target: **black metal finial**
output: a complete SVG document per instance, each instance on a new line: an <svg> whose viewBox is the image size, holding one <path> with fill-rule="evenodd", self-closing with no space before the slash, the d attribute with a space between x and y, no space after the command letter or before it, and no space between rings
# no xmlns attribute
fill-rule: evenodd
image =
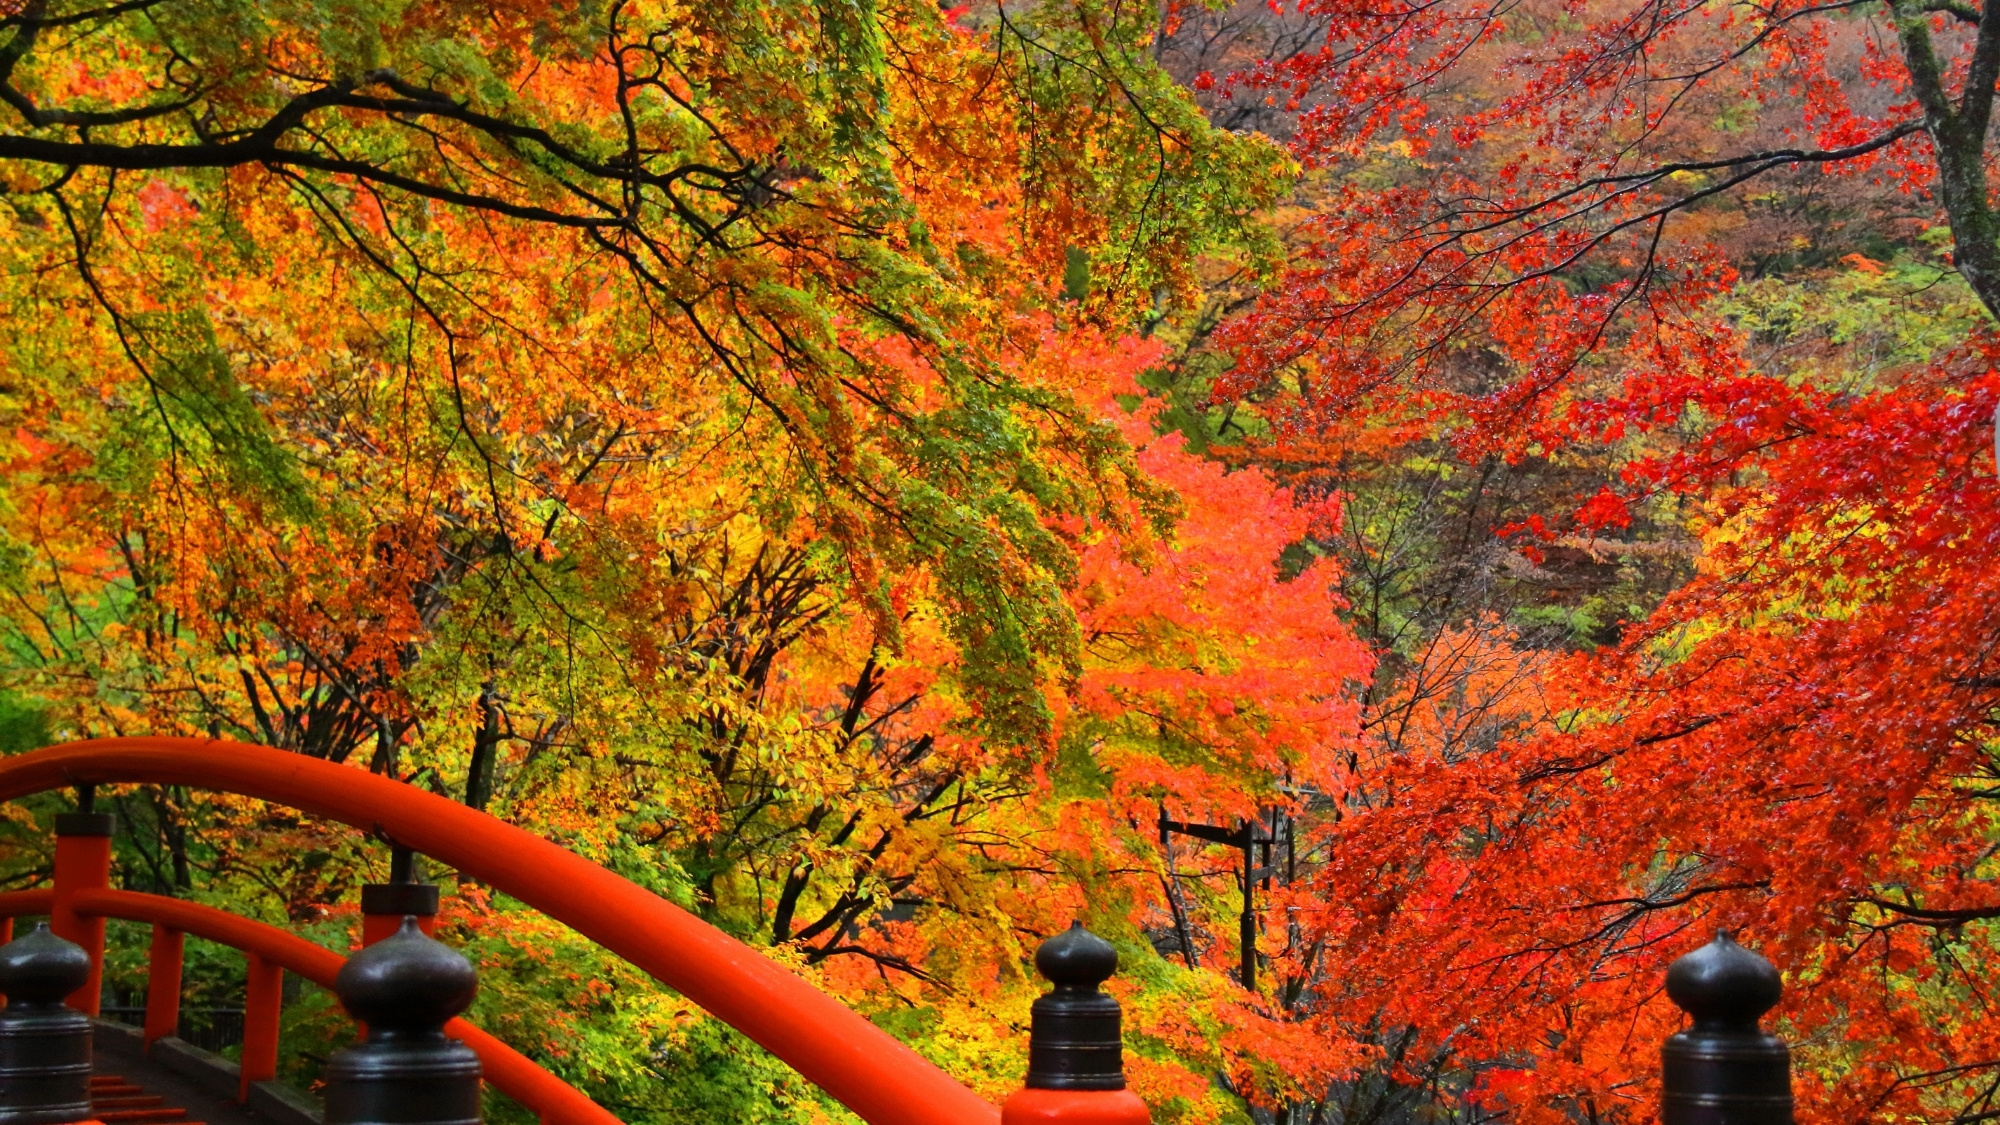
<svg viewBox="0 0 2000 1125"><path fill-rule="evenodd" d="M1037 971L1060 989L1068 988L1091 992L1116 972L1118 961L1116 950L1111 944L1084 929L1080 921L1073 921L1069 929L1046 941L1037 950L1035 960Z"/></svg>
<svg viewBox="0 0 2000 1125"><path fill-rule="evenodd" d="M1032 1007L1029 1068L1025 1086L1042 1089L1123 1090L1121 1010L1117 1001L1097 988L1116 971L1118 960L1115 948L1074 921L1069 929L1043 943L1035 955L1037 970L1057 987L1035 1001Z"/></svg>
<svg viewBox="0 0 2000 1125"><path fill-rule="evenodd" d="M1708 945L1675 961L1668 970L1666 989L1673 1002L1696 1019L1698 1025L1755 1029L1759 1018L1778 1003L1782 993L1781 975L1768 960L1736 943L1727 931L1722 932Z"/></svg>
<svg viewBox="0 0 2000 1125"><path fill-rule="evenodd" d="M54 935L46 922L37 922L33 931L0 947L0 991L7 999L9 1008L17 1006L43 1006L59 1002L87 982L90 966L89 956L81 946Z"/></svg>
<svg viewBox="0 0 2000 1125"><path fill-rule="evenodd" d="M477 987L475 970L461 954L422 934L415 917L406 915L399 932L351 956L336 978L335 989L346 1011L368 1025L367 1041L334 1053L325 1065L325 1125L477 1125L480 1119L480 1069L477 1057L466 1045L443 1034L443 1024L470 1005Z"/></svg>
<svg viewBox="0 0 2000 1125"><path fill-rule="evenodd" d="M1694 1018L1694 1026L1670 1037L1663 1047L1662 1125L1794 1125L1788 1049L1783 1040L1762 1030L1757 1022L1782 996L1782 976L1768 960L1738 944L1724 931L1711 943L1675 961L1668 970L1666 986L1670 999Z"/></svg>
<svg viewBox="0 0 2000 1125"><path fill-rule="evenodd" d="M34 931L0 947L0 990L7 998L6 1008L0 1012L0 1125L49 1125L87 1120L91 1115L89 1088L92 1062L92 1025L86 1016L63 1005L64 998L88 981L91 961L83 948L51 933L46 923L38 923Z"/></svg>

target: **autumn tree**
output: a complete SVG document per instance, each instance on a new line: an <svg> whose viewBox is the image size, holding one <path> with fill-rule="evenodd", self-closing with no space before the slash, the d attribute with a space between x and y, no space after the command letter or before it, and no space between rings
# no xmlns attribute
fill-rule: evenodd
<svg viewBox="0 0 2000 1125"><path fill-rule="evenodd" d="M1307 390L1328 405L1394 381L1433 388L1452 361L1455 343L1495 329L1489 343L1517 369L1488 409L1542 411L1578 373L1578 356L1621 337L1621 324L1675 321L1727 274L1725 263L1701 248L1753 207L1755 194L1803 169L1931 198L1951 234L1953 265L1990 311L2000 299L1983 266L1997 242L1987 213L1986 137L2000 37L1973 9L1904 6L1414 5L1384 9L1306 2L1295 15L1320 35L1317 44L1194 77L1220 105L1277 99L1297 113L1295 147L1304 160L1332 170L1390 145L1394 185L1349 185L1325 205L1293 280L1263 308L1255 351L1232 388L1244 391L1287 364L1310 356L1318 366ZM1513 339L1504 326L1520 319L1563 322L1547 339Z"/></svg>
<svg viewBox="0 0 2000 1125"><path fill-rule="evenodd" d="M1561 644L1526 644L1482 618L1490 598L1409 625L1377 691L1398 738L1319 805L1316 872L1284 899L1312 957L1279 967L1300 989L1290 1016L1384 1052L1383 1078L1461 1120L1649 1121L1656 1046L1675 1021L1658 988L1665 963L1720 927L1740 929L1787 969L1807 1120L1978 1120L1992 1113L1992 1049L1983 1012L1991 982L1995 620L1988 591L1995 499L1987 129L1996 25L1976 5L1304 4L1286 7L1285 50L1188 76L1217 109L1269 99L1293 112L1289 140L1308 170L1292 202L1300 217L1287 275L1222 332L1236 366L1213 376L1214 401L1236 412L1235 455L1392 516L1422 507L1426 473L1462 492L1491 473L1540 481L1505 509L1470 510L1460 545L1420 533L1396 557L1349 549L1348 585L1367 593L1460 591L1448 573L1485 553L1542 572L1684 552L1692 565ZM1852 230L1798 226L1776 254L1762 232L1829 192L1869 217ZM1339 1113L1347 1087L1277 1106L1308 1116ZM1821 297L1780 275L1807 260ZM1417 486L1379 493L1391 471Z"/></svg>
<svg viewBox="0 0 2000 1125"><path fill-rule="evenodd" d="M286 6L158 3L0 6L0 170L7 182L5 299L18 331L5 340L5 687L53 736L171 731L260 741L425 785L548 834L686 903L863 1006L983 1089L1017 1083L1031 940L1083 915L1150 967L1133 1002L1139 1088L1168 1111L1210 1121L1231 1110L1206 1073L1284 1052L1316 1076L1333 1057L1249 1005L1212 963L1154 957L1143 928L1162 912L1149 819L1161 801L1238 812L1324 775L1353 725L1347 691L1369 665L1334 612L1333 567L1279 560L1337 516L1255 471L1229 473L1188 453L1142 384L1182 316L1207 272L1256 275L1276 249L1256 213L1280 191L1290 160L1269 142L1216 129L1150 58L1155 13L1057 3L958 13L917 5ZM489 974L482 1018L569 1078L639 1114L805 1119L826 1108L726 1033L525 911L465 886L448 921ZM101 796L127 814L123 879L223 901L339 944L353 884L383 874L379 847L257 803L137 788ZM35 824L15 822L6 872L19 886L43 876ZM615 986L581 995L548 984L553 959Z"/></svg>

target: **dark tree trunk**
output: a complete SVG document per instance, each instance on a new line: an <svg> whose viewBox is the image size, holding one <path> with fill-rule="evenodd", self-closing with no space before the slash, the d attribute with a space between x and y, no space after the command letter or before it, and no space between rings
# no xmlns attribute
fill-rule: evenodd
<svg viewBox="0 0 2000 1125"><path fill-rule="evenodd" d="M2000 319L2000 224L1992 208L1984 161L1996 82L2000 80L2000 6L1990 1L1978 12L1958 0L1891 0L1890 8L1915 95L1923 110L1925 127L1933 143L1939 194L1952 229L1954 266L1993 318ZM1961 97L1955 106L1945 88L1944 69L1934 49L1930 32L1933 17L1941 12L1979 28ZM2000 469L2000 410L1996 410L1993 423L1995 467Z"/></svg>
<svg viewBox="0 0 2000 1125"><path fill-rule="evenodd" d="M2000 227L1991 205L1984 157L1996 79L2000 77L2000 10L1975 15L1935 0L1891 3L1903 57L1912 80L1912 90L1923 111L1925 129L1933 143L1939 195L1952 228L1954 265L1990 313L2000 319ZM1955 104L1946 89L1945 71L1932 42L1931 23L1939 12L1948 12L1963 21L1975 18L1979 29L1963 92Z"/></svg>
<svg viewBox="0 0 2000 1125"><path fill-rule="evenodd" d="M483 686L479 701L481 713L481 726L475 738L465 786L465 803L473 809L484 811L492 796L493 773L500 732L499 727L500 711L495 684L489 679Z"/></svg>

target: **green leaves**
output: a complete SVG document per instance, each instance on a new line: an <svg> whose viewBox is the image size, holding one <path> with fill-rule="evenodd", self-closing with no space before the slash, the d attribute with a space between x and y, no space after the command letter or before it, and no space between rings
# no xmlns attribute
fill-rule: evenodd
<svg viewBox="0 0 2000 1125"><path fill-rule="evenodd" d="M242 499L262 502L286 519L303 523L311 518L317 507L293 453L280 445L268 421L238 381L227 356L222 353L205 313L140 313L122 319L122 336L152 393L152 406L166 446L159 456L166 462L188 461L195 471L218 474L227 491Z"/></svg>
<svg viewBox="0 0 2000 1125"><path fill-rule="evenodd" d="M1130 795L1135 758L1259 779L1317 746L1353 661L1316 578L1273 598L1273 559L1306 523L1261 475L1239 474L1203 518L1255 530L1201 528L1197 556L1176 555L1181 492L1225 487L1169 443L1148 450L1133 377L1158 351L1129 331L1181 316L1204 254L1232 273L1261 252L1252 210L1283 187L1287 166L1267 142L1217 132L1149 57L1154 11L1050 0L985 26L921 0L593 4L178 0L42 46L19 73L50 97L122 113L171 88L185 111L0 137L9 184L55 186L0 215L6 297L54 328L0 356L23 395L0 522L10 552L0 624L24 655L0 672L68 733L153 730L240 737L367 768L489 808L623 872L855 996L922 992L911 1032L970 1072L1013 1082L1019 1051L976 997L997 972L1024 1004L1016 931L1039 926L1046 870L1105 887L1133 869L1120 829L1087 823ZM827 1107L738 1039L506 903L489 909L467 885L465 929L490 974L480 1018L609 1101L655 1113L804 1120ZM163 804L147 832L208 835L183 849L202 888L297 917L342 894L368 865L304 827L233 807ZM1039 803L1048 780L1102 800ZM582 993L558 966L612 988Z"/></svg>

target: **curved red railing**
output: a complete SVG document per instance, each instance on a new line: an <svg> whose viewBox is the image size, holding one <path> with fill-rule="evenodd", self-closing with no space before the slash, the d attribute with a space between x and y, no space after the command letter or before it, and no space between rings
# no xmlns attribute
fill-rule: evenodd
<svg viewBox="0 0 2000 1125"><path fill-rule="evenodd" d="M280 928L203 905L146 893L100 889L79 891L74 897L75 908L84 915L154 924L219 943L260 958L330 991L345 957ZM621 1125L619 1119L558 1078L501 1041L459 1018L445 1025L448 1034L466 1043L479 1057L487 1080L549 1125ZM0 916L11 917L47 913L55 893L45 889L0 894Z"/></svg>
<svg viewBox="0 0 2000 1125"><path fill-rule="evenodd" d="M267 800L382 835L482 881L556 919L643 970L757 1042L873 1125L998 1125L998 1109L852 1010L746 946L662 898L547 840L451 800L377 775L279 750L219 740L171 738L122 738L70 743L0 761L0 800L81 784L142 782L221 790ZM76 913L146 921L207 936L194 923L224 927L192 903L126 892L86 888L71 896ZM284 957L340 957L273 927L263 928L317 952L269 943L267 955L239 942L273 942L256 923L214 910L229 922L219 938L314 980ZM579 1098L583 1097L519 1055L520 1064ZM467 1024L454 1028L503 1047ZM320 972L328 962L300 960ZM499 1071L488 1072L512 1096Z"/></svg>
<svg viewBox="0 0 2000 1125"><path fill-rule="evenodd" d="M75 898L77 909L84 914L165 926L254 954L330 991L345 957L275 926L234 915L215 908L156 895L114 890L80 891ZM445 1032L467 1044L480 1058L485 1078L549 1125L621 1125L619 1119L508 1045L459 1018L448 1022Z"/></svg>

